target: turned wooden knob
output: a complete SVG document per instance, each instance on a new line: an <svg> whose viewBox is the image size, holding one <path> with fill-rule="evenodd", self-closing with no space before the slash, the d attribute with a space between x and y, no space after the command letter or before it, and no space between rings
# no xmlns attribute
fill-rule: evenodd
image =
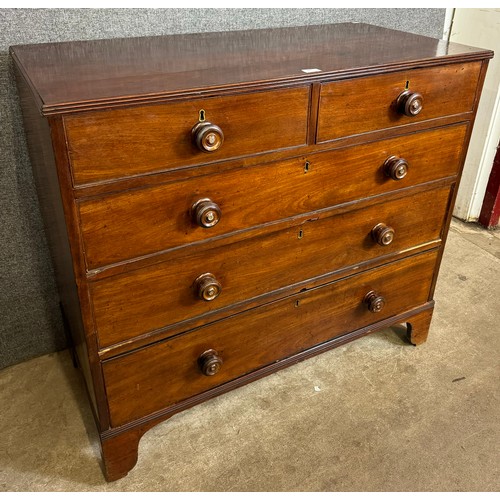
<svg viewBox="0 0 500 500"><path fill-rule="evenodd" d="M385 305L385 298L380 295L378 295L375 291L371 291L365 296L364 301L366 305L367 303L368 310L373 313L377 313L381 311Z"/></svg>
<svg viewBox="0 0 500 500"><path fill-rule="evenodd" d="M200 122L195 125L192 130L192 137L195 144L202 152L213 152L218 150L222 146L224 139L224 135L222 129L216 125L205 121L204 122Z"/></svg>
<svg viewBox="0 0 500 500"><path fill-rule="evenodd" d="M215 226L219 222L221 215L221 210L219 206L209 198L205 198L199 200L193 204L191 208L191 212L192 216L194 222L201 227L205 228L209 228Z"/></svg>
<svg viewBox="0 0 500 500"><path fill-rule="evenodd" d="M222 286L212 273L205 273L198 277L195 281L195 287L199 298L206 301L211 301L218 297L222 290Z"/></svg>
<svg viewBox="0 0 500 500"><path fill-rule="evenodd" d="M395 180L400 180L404 178L407 174L409 166L407 161L403 158L395 156L390 156L384 163L384 170L385 174Z"/></svg>
<svg viewBox="0 0 500 500"><path fill-rule="evenodd" d="M379 223L372 229L371 233L373 238L375 242L382 246L386 246L390 245L393 241L395 234L395 232L393 228L383 223Z"/></svg>
<svg viewBox="0 0 500 500"><path fill-rule="evenodd" d="M223 359L219 356L217 351L210 349L201 354L198 359L198 363L201 371L204 375L208 376L212 376L218 373L223 363Z"/></svg>
<svg viewBox="0 0 500 500"><path fill-rule="evenodd" d="M397 108L400 113L405 115L411 117L418 115L421 111L423 107L423 98L421 94L417 92L413 92L409 90L406 90L400 94L397 99Z"/></svg>

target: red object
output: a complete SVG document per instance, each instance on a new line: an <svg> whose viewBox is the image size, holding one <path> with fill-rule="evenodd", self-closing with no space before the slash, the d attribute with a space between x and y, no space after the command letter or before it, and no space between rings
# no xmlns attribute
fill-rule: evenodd
<svg viewBox="0 0 500 500"><path fill-rule="evenodd" d="M488 228L492 228L499 225L500 213L500 144L498 145L491 173L489 179L479 219L480 224Z"/></svg>

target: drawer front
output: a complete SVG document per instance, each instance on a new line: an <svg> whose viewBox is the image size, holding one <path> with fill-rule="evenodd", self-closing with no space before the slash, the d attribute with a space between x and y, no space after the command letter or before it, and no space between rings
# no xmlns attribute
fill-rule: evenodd
<svg viewBox="0 0 500 500"><path fill-rule="evenodd" d="M407 259L271 303L168 340L103 363L103 368L112 426L119 426L217 386L264 366L345 333L350 332L427 302L437 252L430 252ZM200 355L210 349L216 350L224 362L220 371L212 376L202 375L198 360ZM364 299L371 290L385 298L385 307L375 313L369 311Z"/></svg>
<svg viewBox="0 0 500 500"><path fill-rule="evenodd" d="M205 163L230 158L302 145L306 142L310 87L297 88L232 96L210 98L132 108L86 113L65 117L65 124L71 165L75 185L81 185ZM220 126L225 138L219 149L211 152L202 152L195 145L190 131L198 122L203 109L205 121Z"/></svg>
<svg viewBox="0 0 500 500"><path fill-rule="evenodd" d="M419 121L472 111L481 64L480 62L464 64L455 64L434 68L419 69L378 76L361 78L324 84L321 88L317 135L317 142L324 142L347 136L413 123ZM408 116L398 111L397 98L407 87L410 92L420 93L423 99L423 108L416 116Z"/></svg>
<svg viewBox="0 0 500 500"><path fill-rule="evenodd" d="M95 322L100 346L105 347L189 318L194 318L266 293L359 263L391 254L397 255L406 250L433 241L438 241L448 202L450 187L424 192L382 204L320 220L308 222L292 228L245 241L207 250L191 249L158 265L92 283L91 292ZM385 234L393 235L393 241L387 245L379 244L371 230L381 223L387 226ZM215 285L216 299L206 300L199 296ZM208 273L212 274L216 282L195 279Z"/></svg>
<svg viewBox="0 0 500 500"><path fill-rule="evenodd" d="M467 125L458 125L309 156L305 167L305 157L191 179L175 183L110 195L80 202L79 207L82 233L88 270L99 267L222 235L227 235L240 230L337 205L343 203L388 192L452 175L457 172ZM209 228L200 227L193 219L190 209L197 201L209 198L218 205L221 211L220 222ZM394 180L385 174L384 163L391 156L403 157L409 164L407 175L400 180Z"/></svg>

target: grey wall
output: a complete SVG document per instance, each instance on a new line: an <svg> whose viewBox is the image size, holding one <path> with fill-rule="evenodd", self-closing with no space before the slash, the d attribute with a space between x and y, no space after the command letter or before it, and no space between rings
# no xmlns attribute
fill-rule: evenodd
<svg viewBox="0 0 500 500"><path fill-rule="evenodd" d="M58 305L58 298L39 211L23 132L19 107L8 50L9 45L87 39L259 28L358 21L441 38L444 24L445 9L160 9L1 9L0 14L0 165L1 172L0 203L1 232L0 239L0 368L46 353L66 347Z"/></svg>

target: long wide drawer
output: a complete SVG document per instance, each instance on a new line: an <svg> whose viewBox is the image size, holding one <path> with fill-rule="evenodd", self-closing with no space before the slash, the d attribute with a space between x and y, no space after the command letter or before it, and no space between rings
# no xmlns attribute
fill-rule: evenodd
<svg viewBox="0 0 500 500"><path fill-rule="evenodd" d="M112 426L116 427L166 407L335 337L355 330L400 313L427 302L437 255L435 251L406 259L262 306L125 355L102 363ZM210 371L209 367L200 365L200 356L213 349L223 361L220 371L213 376L203 375L202 370ZM371 291L385 300L385 305L377 312L370 312L366 300Z"/></svg>
<svg viewBox="0 0 500 500"><path fill-rule="evenodd" d="M406 197L320 220L306 222L295 227L256 238L207 250L191 248L170 257L163 263L91 283L90 287L94 318L100 347L105 347L166 326L257 297L266 293L366 261L390 255L396 256L407 250L432 242L438 244L448 202L450 187L417 193ZM389 245L377 240L372 231L377 225L389 235ZM204 301L202 292L210 292L210 286L215 286L216 299ZM195 279L211 273L215 282L205 282Z"/></svg>
<svg viewBox="0 0 500 500"><path fill-rule="evenodd" d="M310 89L306 86L296 88L213 98L209 98L115 110L83 113L66 117L65 124L70 160L75 185L81 185L199 164L302 145L306 143ZM208 152L200 151L194 143L191 131L201 118L220 127L224 136L223 143L217 151Z"/></svg>
<svg viewBox="0 0 500 500"><path fill-rule="evenodd" d="M434 130L310 156L207 176L203 176L175 183L84 200L79 203L81 226L87 268L92 269L238 231L270 222L306 213L453 175L457 172L467 125L455 125ZM208 228L198 225L191 209L196 202L208 198L220 208L220 221ZM405 159L408 166L407 175L397 181L386 174L385 162L390 156Z"/></svg>
<svg viewBox="0 0 500 500"><path fill-rule="evenodd" d="M418 69L372 77L365 77L325 84L321 87L317 134L317 142L321 143L339 138L412 123L425 120L472 111L481 63L475 62L464 64L455 64L434 68ZM398 109L398 96L406 91L420 94L422 107L420 112L414 116L407 116Z"/></svg>

